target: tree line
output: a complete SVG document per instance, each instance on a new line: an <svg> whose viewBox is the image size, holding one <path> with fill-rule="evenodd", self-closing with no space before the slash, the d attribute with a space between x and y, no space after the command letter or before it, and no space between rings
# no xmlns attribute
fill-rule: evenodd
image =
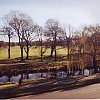
<svg viewBox="0 0 100 100"><path fill-rule="evenodd" d="M23 53L24 49L26 53L26 59L29 59L29 50L33 45L35 42L39 47L40 45L40 51L41 61L43 61L43 55L46 51L48 47L49 47L51 51L50 53L50 57L53 57L53 52L54 54L54 60L57 61L57 46L61 45L59 46L66 48L66 53L67 59L69 62L69 66L75 66L71 69L74 70L78 65L78 67L83 68L87 67L89 69L91 65L95 70L96 73L97 71L97 67L100 66L100 25L96 24L97 25L91 25L85 26L82 28L78 30L74 29L71 25L65 25L67 26L61 25L61 23L55 19L48 19L45 24L44 27L40 26L34 22L33 23L33 19L29 16L21 12L15 11L11 11L10 13L3 17L4 26L1 28L0 33L2 35L7 35L8 37L9 42L8 43L8 57L10 60L10 55L11 37L12 39L15 35L16 36L18 40L18 44L20 48L21 56L21 61L23 61Z"/></svg>

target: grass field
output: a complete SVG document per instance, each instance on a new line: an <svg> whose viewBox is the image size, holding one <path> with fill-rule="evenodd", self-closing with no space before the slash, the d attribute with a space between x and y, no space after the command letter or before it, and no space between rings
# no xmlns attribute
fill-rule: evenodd
<svg viewBox="0 0 100 100"><path fill-rule="evenodd" d="M17 58L20 57L20 48L17 46L13 47L11 47L11 59ZM0 60L3 60L8 59L8 47L2 48L4 47L0 48ZM39 48L31 47L29 52L29 56L34 57L40 57L39 51L40 49ZM66 48L64 48L58 49L60 47L57 47L57 53L58 56L62 55L66 55L67 53L67 52ZM49 56L50 54L50 48L48 48L46 52L45 51L44 56ZM26 54L24 50L24 57L26 57Z"/></svg>

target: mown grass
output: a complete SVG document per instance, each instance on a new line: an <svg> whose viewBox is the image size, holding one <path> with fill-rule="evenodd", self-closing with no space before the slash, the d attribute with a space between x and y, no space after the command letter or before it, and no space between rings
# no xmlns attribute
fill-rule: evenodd
<svg viewBox="0 0 100 100"><path fill-rule="evenodd" d="M20 47L18 46L13 46L15 47L11 47L11 59L18 58L20 57ZM35 58L36 57L40 57L40 52L39 54L40 50L38 46L37 48L33 46L34 47L31 47L29 52L29 56ZM8 47L2 48L4 47L0 48L0 60L3 60L8 59ZM67 53L67 52L66 48L61 48L60 50L58 46L57 49L57 53L58 57L60 55L66 55ZM50 49L49 47L45 53L44 52L44 57L47 56L51 55L50 54ZM26 57L26 54L24 50L24 57Z"/></svg>

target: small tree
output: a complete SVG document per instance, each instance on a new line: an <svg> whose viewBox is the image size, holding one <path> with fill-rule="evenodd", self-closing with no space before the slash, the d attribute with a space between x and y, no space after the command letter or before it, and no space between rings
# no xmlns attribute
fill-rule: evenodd
<svg viewBox="0 0 100 100"><path fill-rule="evenodd" d="M64 31L63 38L65 40L65 44L64 45L66 46L67 50L67 57L69 61L70 57L70 50L72 43L72 36L74 32L74 28L70 25L66 25L68 26L63 27L63 33Z"/></svg>
<svg viewBox="0 0 100 100"><path fill-rule="evenodd" d="M10 41L12 37L13 33L12 28L10 27L3 27L2 30L3 34L2 32L2 35L7 35L9 40L8 49L8 59L10 59L10 49L11 43L10 45L11 42Z"/></svg>
<svg viewBox="0 0 100 100"><path fill-rule="evenodd" d="M46 41L43 41L44 35L44 29L40 26L38 26L37 31L38 36L39 40L39 48L40 46L39 50L39 54L41 57L41 63L43 60L43 55L46 51L47 49L47 45L46 47L44 42Z"/></svg>

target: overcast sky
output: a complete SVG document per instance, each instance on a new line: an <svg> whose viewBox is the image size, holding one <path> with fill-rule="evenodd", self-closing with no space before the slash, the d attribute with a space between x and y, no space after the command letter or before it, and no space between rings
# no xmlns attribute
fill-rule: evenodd
<svg viewBox="0 0 100 100"><path fill-rule="evenodd" d="M0 0L0 17L4 16L4 15L9 13L12 9L13 10L21 11L27 14L33 18L34 22L38 23L39 25L43 26L46 21L48 18L52 18L56 19L62 23L70 24L76 27L80 26L86 24L84 25L100 23L100 0Z"/></svg>

